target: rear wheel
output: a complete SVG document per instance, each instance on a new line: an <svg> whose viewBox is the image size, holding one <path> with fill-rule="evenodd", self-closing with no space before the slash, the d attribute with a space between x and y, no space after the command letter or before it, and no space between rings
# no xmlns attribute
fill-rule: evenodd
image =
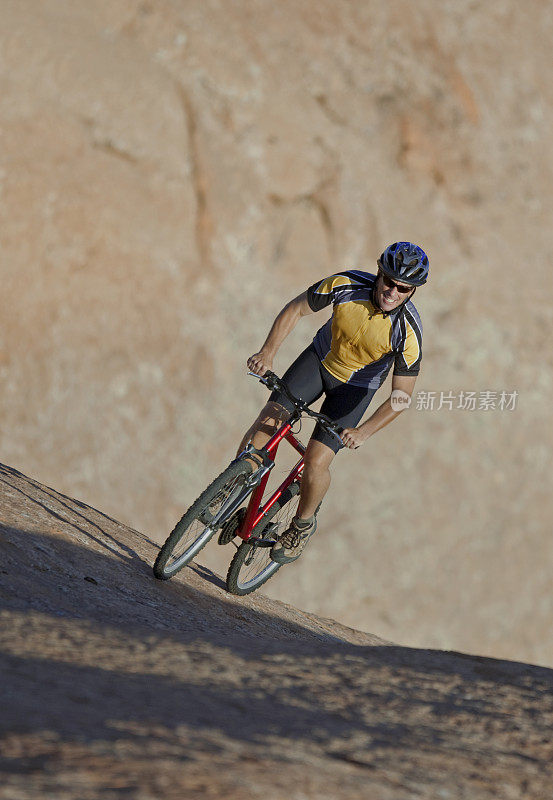
<svg viewBox="0 0 553 800"><path fill-rule="evenodd" d="M159 579L166 580L172 577L192 560L233 512L232 507L234 502L243 491L247 480L253 469L252 464L247 461L235 461L209 485L188 510L177 524L162 547L156 559L153 569L154 575Z"/></svg>
<svg viewBox="0 0 553 800"><path fill-rule="evenodd" d="M263 584L278 571L281 565L271 560L270 555L270 547L260 547L243 542L238 548L231 562L227 575L227 590L231 593L237 595L245 595L254 591ZM252 536L275 539L289 526L298 506L299 498L299 487L297 483L293 483L283 493L280 499L271 508L264 517L252 531Z"/></svg>

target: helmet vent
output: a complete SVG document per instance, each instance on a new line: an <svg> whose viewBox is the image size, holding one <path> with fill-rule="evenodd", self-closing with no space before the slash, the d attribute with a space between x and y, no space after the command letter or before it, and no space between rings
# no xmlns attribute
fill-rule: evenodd
<svg viewBox="0 0 553 800"><path fill-rule="evenodd" d="M429 270L429 261L424 251L418 246L410 242L395 242L387 247L379 259L379 263L383 271L392 278L409 284L413 286L421 286L427 281Z"/></svg>

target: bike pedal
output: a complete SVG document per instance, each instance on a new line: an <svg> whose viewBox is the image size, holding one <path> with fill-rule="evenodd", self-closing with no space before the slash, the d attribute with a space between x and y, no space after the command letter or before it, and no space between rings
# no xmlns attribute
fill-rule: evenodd
<svg viewBox="0 0 553 800"><path fill-rule="evenodd" d="M253 547L272 547L278 540L276 534L279 526L275 523L268 523L266 527L264 528L260 537L253 537L249 540Z"/></svg>

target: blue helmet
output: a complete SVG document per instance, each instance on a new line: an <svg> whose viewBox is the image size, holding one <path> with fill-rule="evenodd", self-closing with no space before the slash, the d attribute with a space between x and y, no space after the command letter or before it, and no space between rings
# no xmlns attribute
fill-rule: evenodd
<svg viewBox="0 0 553 800"><path fill-rule="evenodd" d="M381 255L378 263L383 272L390 277L404 283L417 287L426 283L429 273L429 261L427 255L420 247L410 242L397 242L388 246Z"/></svg>

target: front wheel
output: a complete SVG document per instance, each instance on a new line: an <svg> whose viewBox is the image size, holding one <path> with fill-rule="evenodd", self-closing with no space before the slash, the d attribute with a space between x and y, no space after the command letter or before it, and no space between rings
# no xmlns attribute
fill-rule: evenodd
<svg viewBox="0 0 553 800"><path fill-rule="evenodd" d="M231 562L227 575L226 587L229 592L236 595L246 595L257 589L276 573L281 566L270 558L270 547L257 547L245 541L238 548ZM252 536L260 537L264 535L275 539L289 526L299 504L299 487L297 483L292 483L252 531Z"/></svg>
<svg viewBox="0 0 553 800"><path fill-rule="evenodd" d="M177 524L160 550L153 567L155 578L166 580L172 577L192 560L209 541L215 532L235 510L237 500L244 492L247 479L254 469L249 461L234 461L204 491L188 510Z"/></svg>

